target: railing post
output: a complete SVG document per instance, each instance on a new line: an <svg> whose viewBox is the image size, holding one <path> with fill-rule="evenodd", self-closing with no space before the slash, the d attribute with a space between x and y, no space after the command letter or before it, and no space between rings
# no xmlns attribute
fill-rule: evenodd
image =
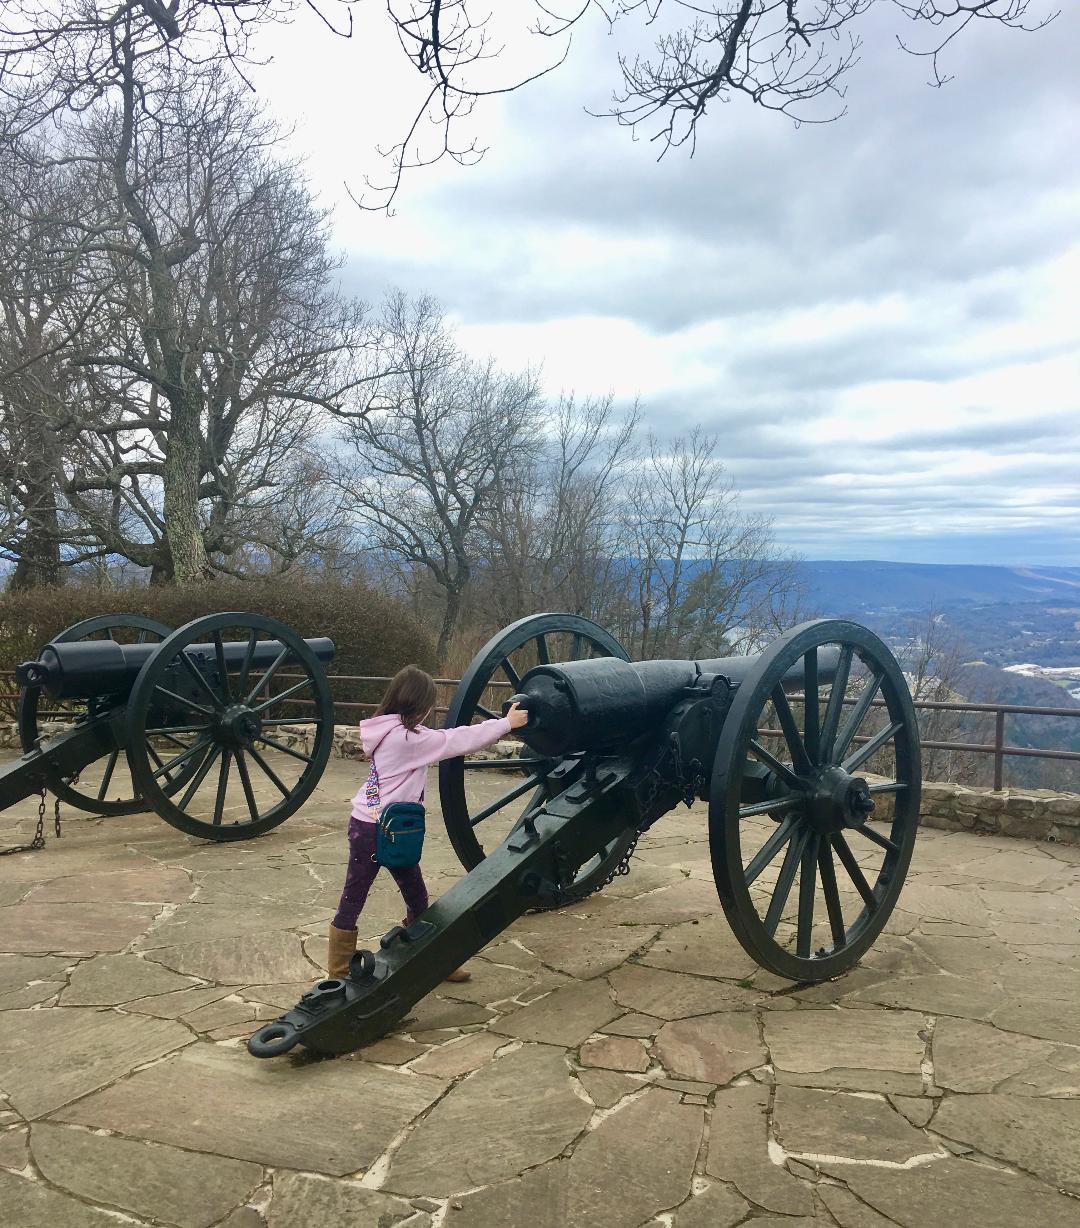
<svg viewBox="0 0 1080 1228"><path fill-rule="evenodd" d="M999 708L995 715L994 769L994 790L999 792L1003 790L1004 762L1003 750L1005 743L1005 712Z"/></svg>

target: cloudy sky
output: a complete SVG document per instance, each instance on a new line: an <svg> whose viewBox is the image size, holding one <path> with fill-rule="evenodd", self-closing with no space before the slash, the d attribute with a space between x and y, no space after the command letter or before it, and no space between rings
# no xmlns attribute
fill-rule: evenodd
<svg viewBox="0 0 1080 1228"><path fill-rule="evenodd" d="M706 117L693 159L677 149L656 163L656 146L584 111L603 109L616 79L616 45L599 23L579 30L566 64L546 79L487 105L474 129L490 150L478 166L417 171L406 180L393 217L357 211L343 191L383 172L374 150L397 139L413 82L375 4L350 42L336 42L308 20L264 41L274 60L256 79L269 107L296 127L293 138L325 203L332 204L349 288L374 301L391 285L437 296L456 321L465 347L509 366L542 365L546 388L637 398L658 433L702 424L722 437L722 454L748 508L771 515L779 543L808 557L1080 565L1080 72L1080 6L1072 5L1046 31L1028 35L989 26L963 35L945 63L956 79L940 91L926 87L927 65L897 50L894 20L865 25L861 61L848 77L848 115L836 123L798 128L739 99Z"/></svg>

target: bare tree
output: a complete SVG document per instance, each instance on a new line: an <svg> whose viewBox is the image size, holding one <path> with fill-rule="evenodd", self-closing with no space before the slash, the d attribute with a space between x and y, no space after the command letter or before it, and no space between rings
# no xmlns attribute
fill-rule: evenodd
<svg viewBox="0 0 1080 1228"><path fill-rule="evenodd" d="M383 365L394 372L381 380L365 414L348 422L347 437L354 454L340 480L350 496L351 506L372 547L431 578L443 602L436 656L444 663L478 556L482 522L508 473L516 470L520 453L534 445L539 391L535 373L505 374L490 361L476 364L458 352L437 305L427 297L412 303L399 293L388 300L382 323L387 354Z"/></svg>
<svg viewBox="0 0 1080 1228"><path fill-rule="evenodd" d="M613 581L617 583L620 569L615 557L619 489L631 452L639 414L636 406L622 418L616 418L612 396L579 399L571 394L560 397L550 412L544 413L545 428L534 447L519 450L516 464L501 471L497 491L484 517L484 603L494 621L505 624L538 609L560 609L605 619L611 606Z"/></svg>
<svg viewBox="0 0 1080 1228"><path fill-rule="evenodd" d="M719 439L695 428L686 436L663 441L650 434L641 466L631 482L625 504L628 598L623 633L638 655L648 658L666 655L701 657L756 645L764 627L776 624L778 611L789 607L794 578L791 562L776 550L767 521L741 513L735 488L718 457Z"/></svg>
<svg viewBox="0 0 1080 1228"><path fill-rule="evenodd" d="M522 87L558 67L567 57L575 27L591 19L608 24L617 46L622 82L606 114L659 142L661 151L694 141L698 125L711 105L738 97L803 122L835 119L844 113L844 79L858 61L861 22L875 11L891 10L910 37L897 37L900 48L929 59L931 84L940 85L949 79L939 60L952 41L977 21L1032 32L1056 16L1048 0L579 0L564 8L551 0L532 0L534 17L515 26L499 8L474 9L467 0L391 0L386 9L405 56L423 80L420 102L402 136L389 150L390 175L378 184L376 207L389 207L400 186L403 170L445 157L469 164L484 152L458 129L478 101ZM65 110L85 112L128 74L144 88L178 59L194 64L226 63L246 81L261 27L307 10L336 34L351 34L351 0L118 0L112 8L80 0L11 0L0 28L0 95L16 104L15 130L25 132ZM517 75L500 70L500 54L510 42L517 62L533 42L542 49L538 66ZM654 45L646 56L624 46L639 44L644 34Z"/></svg>
<svg viewBox="0 0 1080 1228"><path fill-rule="evenodd" d="M132 72L120 77L116 110L99 113L70 134L63 160L80 168L91 202L76 221L82 259L93 262L99 282L109 288L67 349L87 423L69 457L64 493L82 524L108 550L151 570L155 579L199 580L233 553L261 499L274 496L287 457L319 429L319 414L341 410L363 384L369 339L363 305L340 297L332 284L337 264L328 254L327 218L312 202L295 164L281 161L271 152L279 132L217 69L159 79L151 112Z"/></svg>

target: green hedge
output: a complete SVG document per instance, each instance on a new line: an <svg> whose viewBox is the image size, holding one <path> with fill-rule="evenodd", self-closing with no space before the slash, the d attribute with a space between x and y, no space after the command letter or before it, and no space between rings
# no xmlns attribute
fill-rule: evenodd
<svg viewBox="0 0 1080 1228"><path fill-rule="evenodd" d="M363 585L333 585L277 579L264 581L215 581L193 586L132 587L120 589L74 586L0 594L0 670L11 670L22 661L35 657L42 646L72 623L100 614L139 613L176 628L199 616L220 611L244 611L275 617L305 637L328 636L335 641L337 652L329 673L388 676L410 661L430 669L434 663L434 642L425 630L400 602ZM336 700L376 700L381 687L335 684L333 688ZM360 715L352 709L339 713L339 720L350 721Z"/></svg>

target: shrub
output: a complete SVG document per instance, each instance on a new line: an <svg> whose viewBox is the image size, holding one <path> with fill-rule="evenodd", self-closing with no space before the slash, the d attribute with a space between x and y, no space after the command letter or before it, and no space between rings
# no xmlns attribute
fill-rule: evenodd
<svg viewBox="0 0 1080 1228"><path fill-rule="evenodd" d="M362 584L339 585L275 579L262 581L214 581L192 586L130 587L116 590L80 585L0 594L0 671L12 671L19 662L35 657L42 646L68 626L86 618L102 614L138 613L176 628L201 615L230 610L252 612L276 618L306 637L330 636L338 648L330 674L386 676L410 661L433 669L434 649L432 638L400 602ZM382 691L380 684L338 684L333 687L336 700L373 701ZM353 722L361 713L346 708L337 715L341 722Z"/></svg>

